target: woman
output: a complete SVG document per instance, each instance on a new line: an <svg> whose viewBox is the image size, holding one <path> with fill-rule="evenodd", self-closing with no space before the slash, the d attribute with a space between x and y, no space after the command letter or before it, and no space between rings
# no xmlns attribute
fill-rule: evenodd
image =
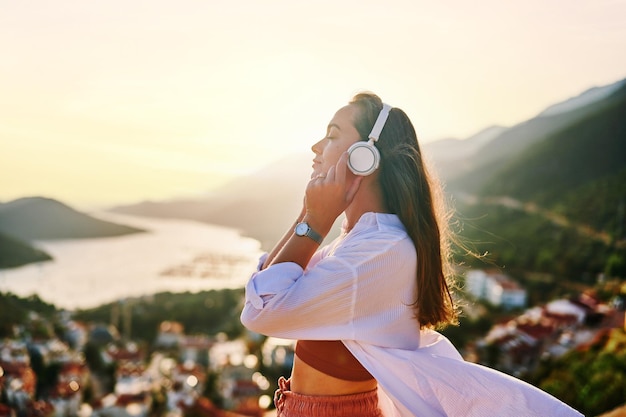
<svg viewBox="0 0 626 417"><path fill-rule="evenodd" d="M298 340L291 379L281 378L275 400L279 417L329 416L507 416L559 416L580 415L566 405L532 386L487 368L465 362L447 340L429 328L454 322L456 318L447 280L447 250L445 221L440 214L435 189L424 166L415 131L407 115L401 109L388 107L373 93L361 93L335 114L328 126L326 136L314 145L313 173L306 189L303 209L294 225L268 255L262 258L259 269L246 285L246 302L241 318L246 327L262 334ZM341 213L345 213L341 236L323 248L318 247Z"/></svg>

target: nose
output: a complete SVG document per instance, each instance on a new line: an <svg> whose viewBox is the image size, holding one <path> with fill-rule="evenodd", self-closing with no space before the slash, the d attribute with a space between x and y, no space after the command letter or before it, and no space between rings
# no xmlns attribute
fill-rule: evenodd
<svg viewBox="0 0 626 417"><path fill-rule="evenodd" d="M321 154L322 144L322 143L324 140L325 139L321 139L312 146L311 149L315 154Z"/></svg>

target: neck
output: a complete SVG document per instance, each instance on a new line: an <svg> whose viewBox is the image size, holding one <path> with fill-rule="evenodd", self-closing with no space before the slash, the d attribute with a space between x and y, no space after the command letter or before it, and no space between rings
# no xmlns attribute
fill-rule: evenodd
<svg viewBox="0 0 626 417"><path fill-rule="evenodd" d="M345 211L348 229L346 230L351 230L365 212L384 213L388 212L383 202L382 193L376 180L369 177L363 180L352 202Z"/></svg>

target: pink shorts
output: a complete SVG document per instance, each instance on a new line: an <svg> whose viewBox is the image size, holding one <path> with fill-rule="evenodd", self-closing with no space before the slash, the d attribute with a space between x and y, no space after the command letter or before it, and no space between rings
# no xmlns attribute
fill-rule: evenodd
<svg viewBox="0 0 626 417"><path fill-rule="evenodd" d="M361 393L347 395L329 396L312 396L295 393L290 390L290 381L281 376L278 381L279 387L274 396L274 402L277 409L277 417L351 417L355 416L364 417L383 417L382 413L378 407L378 403L377 390Z"/></svg>

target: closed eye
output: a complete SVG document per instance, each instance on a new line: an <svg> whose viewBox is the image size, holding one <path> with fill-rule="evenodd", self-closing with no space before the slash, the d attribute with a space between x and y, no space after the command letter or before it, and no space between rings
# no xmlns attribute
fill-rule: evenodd
<svg viewBox="0 0 626 417"><path fill-rule="evenodd" d="M336 137L337 130L340 130L338 126L334 124L332 124L328 126L327 132L326 139L335 139Z"/></svg>

